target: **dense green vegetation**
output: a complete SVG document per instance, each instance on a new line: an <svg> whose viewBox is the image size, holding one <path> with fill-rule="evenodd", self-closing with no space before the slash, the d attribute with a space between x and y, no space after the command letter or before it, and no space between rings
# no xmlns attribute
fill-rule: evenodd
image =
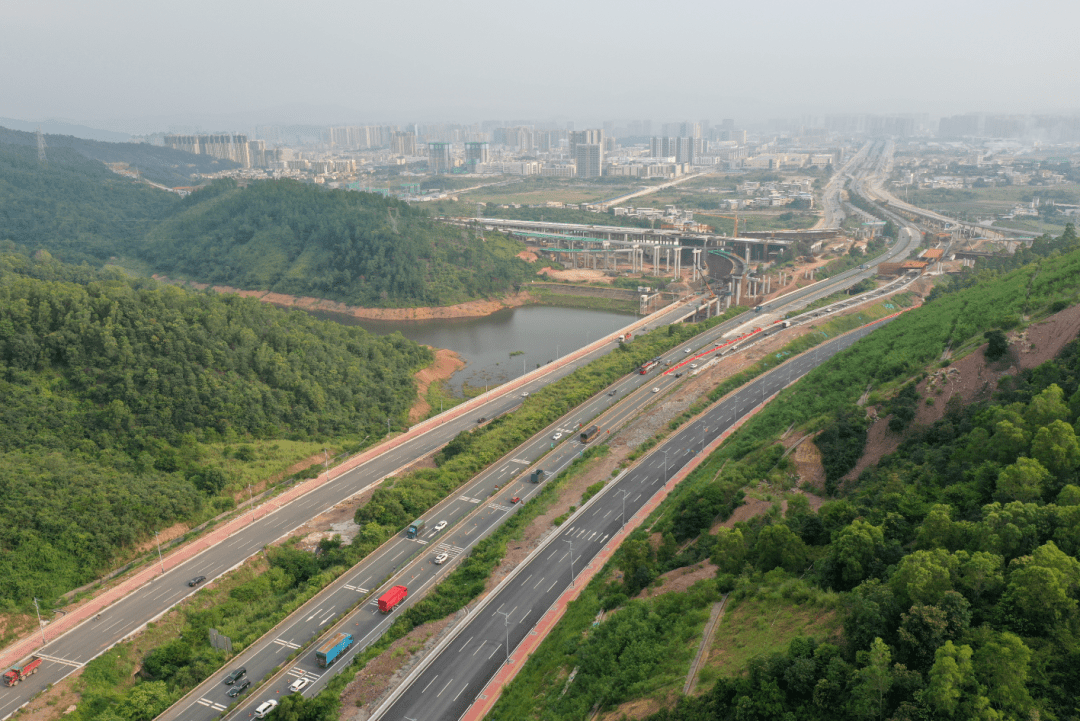
<svg viewBox="0 0 1080 721"><path fill-rule="evenodd" d="M923 308L903 315L808 375L747 424L672 493L590 586L579 603L615 610L592 632L588 608L571 611L500 699L494 718L578 718L595 704L603 711L645 694L666 699L679 684L631 687L621 681L639 669L658 677L655 659L671 657L663 634L641 633L641 644L600 648L588 642L608 624L633 626L632 604L626 601L665 571L710 558L718 567L715 591L750 598L763 583L797 595L836 594L830 604L842 610L844 631L841 639L795 638L780 652L764 653L740 668L727 668L705 695L683 699L654 719L1074 719L1080 717L1075 691L1080 683L1080 466L1080 341L1073 340L1058 359L1004 380L991 399L967 406L948 401L942 419L929 427L910 427L914 407L922 401L912 380L950 344L958 353L982 343L984 331L1005 329L1076 302L1080 289L1080 249L1070 240L1013 272L981 271L975 281L948 286ZM711 535L709 530L750 488L779 500L796 480L795 468L776 439L791 428L800 434L826 429L817 439L835 497L814 512L802 495L787 495L786 514L776 503L768 513ZM842 486L834 483L861 455L865 437L864 412L853 403L872 382L905 435L899 450ZM555 682L575 667L584 698L571 708ZM683 619L672 619L667 627L677 634Z"/></svg>
<svg viewBox="0 0 1080 721"><path fill-rule="evenodd" d="M110 171L103 165L66 148L50 149L48 166L40 166L35 148L0 144L0 241L11 240L32 250L46 250L68 262L88 261L96 265L126 246L138 241L158 218L180 205L179 197L133 181Z"/></svg>
<svg viewBox="0 0 1080 721"><path fill-rule="evenodd" d="M11 609L35 596L49 601L131 555L134 546L155 530L176 521L196 520L233 505L228 491L233 479L207 459L211 445L243 443L245 439L325 439L341 435L382 437L388 416L403 420L416 394L411 374L432 360L432 352L398 335L376 337L360 329L316 320L301 312L284 312L250 299L197 293L60 263L43 254L34 259L11 252L0 257L0 462L0 603ZM255 453L242 445L234 453L239 460L254 460Z"/></svg>
<svg viewBox="0 0 1080 721"><path fill-rule="evenodd" d="M147 270L201 282L331 299L354 305L394 307L449 304L515 291L536 269L516 256L525 246L498 233L481 240L473 232L448 226L430 218L423 209L373 194L333 190L291 181L261 181L242 188L230 180L220 180L184 199L114 173L69 147L50 148L48 165L41 165L32 146L0 144L0 195L6 200L0 211L0 241L9 240L31 251L45 250L66 262L88 262L96 267L112 257L139 260Z"/></svg>
<svg viewBox="0 0 1080 721"><path fill-rule="evenodd" d="M149 232L138 254L163 272L218 284L332 299L363 306L444 305L511 291L532 274L529 264L514 256L525 247L498 234L481 241L473 232L437 223L416 207L374 194L324 190L316 186L286 180L258 182L241 189L231 181L219 181L185 199L182 210Z"/></svg>

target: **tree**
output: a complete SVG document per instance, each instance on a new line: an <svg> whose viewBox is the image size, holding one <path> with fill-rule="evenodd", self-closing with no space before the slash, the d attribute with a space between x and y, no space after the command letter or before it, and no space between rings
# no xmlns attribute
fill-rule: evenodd
<svg viewBox="0 0 1080 721"><path fill-rule="evenodd" d="M739 529L732 529L721 527L718 533L717 539L712 552L712 562L719 567L721 573L738 574L742 572L747 552L747 547L743 535Z"/></svg>
<svg viewBox="0 0 1080 721"><path fill-rule="evenodd" d="M929 551L919 550L902 558L889 582L891 587L904 607L914 604L933 605L939 602L947 591L953 590L952 575L957 565L957 559L942 548Z"/></svg>
<svg viewBox="0 0 1080 721"><path fill-rule="evenodd" d="M805 568L807 561L807 550L804 542L786 524L773 524L761 529L755 548L758 558L758 565L762 570L767 571L777 567L781 567L790 572L799 572Z"/></svg>
<svg viewBox="0 0 1080 721"><path fill-rule="evenodd" d="M132 689L118 705L117 710L120 716L131 721L149 721L169 707L171 698L167 687L164 681L153 681L139 684Z"/></svg>
<svg viewBox="0 0 1080 721"><path fill-rule="evenodd" d="M1064 400L1064 392L1058 385L1052 383L1031 400L1024 414L1025 420L1029 428L1038 428L1052 424L1056 420L1068 421L1070 415L1070 411Z"/></svg>
<svg viewBox="0 0 1080 721"><path fill-rule="evenodd" d="M928 669L934 660L934 651L947 640L959 639L963 632L967 630L970 620L970 606L964 597L953 591L947 591L939 605L913 605L909 612L902 615L902 621L898 633L899 640L898 644L904 653L903 657L908 667L921 671Z"/></svg>
<svg viewBox="0 0 1080 721"><path fill-rule="evenodd" d="M1032 653L1019 637L1007 631L998 632L987 629L983 634L984 640L974 654L973 662L976 675L982 686L987 689L987 695L993 707L1008 714L1012 718L1025 718L1034 704L1026 687Z"/></svg>
<svg viewBox="0 0 1080 721"><path fill-rule="evenodd" d="M1064 553L1051 541L1036 549L1032 555L1015 559L1010 566L1010 574L1005 598L1007 607L1011 608L1013 617L1021 630L1030 633L1042 633L1075 616L1077 609L1076 591L1080 581L1080 562Z"/></svg>
<svg viewBox="0 0 1080 721"><path fill-rule="evenodd" d="M1056 419L1048 425L1039 428L1032 442L1031 455L1054 476L1056 482L1051 485L1056 489L1061 487L1074 477L1075 472L1080 465L1080 448L1075 431L1070 424L1060 419Z"/></svg>
<svg viewBox="0 0 1080 721"><path fill-rule="evenodd" d="M1047 483L1052 477L1049 471L1036 460L1020 456L1015 463L1003 469L998 477L996 497L1003 501L1012 501L1031 502L1041 499Z"/></svg>
<svg viewBox="0 0 1080 721"><path fill-rule="evenodd" d="M1008 464L1014 462L1017 457L1027 452L1030 445L1030 434L1021 426L1015 424L1009 420L1002 420L995 425L995 432L992 438L992 447L994 455L1000 462Z"/></svg>
<svg viewBox="0 0 1080 721"><path fill-rule="evenodd" d="M989 361L996 361L1006 354L1009 345L1007 337L1004 332L998 329L985 331L984 336L988 342L984 355Z"/></svg>
<svg viewBox="0 0 1080 721"><path fill-rule="evenodd" d="M891 665L891 653L889 647L879 637L874 639L868 651L861 651L857 653L858 662L864 665L855 672L856 679L852 690L853 694L852 705L854 711L859 717L880 718L884 714L886 699L893 682Z"/></svg>
<svg viewBox="0 0 1080 721"><path fill-rule="evenodd" d="M825 561L825 573L833 587L848 590L854 587L870 576L879 574L885 569L881 559L884 552L885 541L882 529L862 520L857 520L838 532L829 546L828 554Z"/></svg>
<svg viewBox="0 0 1080 721"><path fill-rule="evenodd" d="M980 693L971 659L973 653L971 647L967 645L955 646L952 641L948 641L936 650L934 664L929 673L927 687L923 697L941 714L961 719L996 719L997 715L989 711L989 700Z"/></svg>

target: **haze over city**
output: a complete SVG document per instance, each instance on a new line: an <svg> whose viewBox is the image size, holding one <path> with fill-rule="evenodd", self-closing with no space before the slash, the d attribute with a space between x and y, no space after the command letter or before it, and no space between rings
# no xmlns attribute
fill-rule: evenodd
<svg viewBox="0 0 1080 721"><path fill-rule="evenodd" d="M671 3L582 3L557 0L521 8L494 1L387 3L341 1L215 3L198 0L179 7L118 0L90 3L14 0L5 3L0 31L0 61L6 69L0 84L0 116L30 121L57 119L136 134L192 129L212 131L244 128L255 123L313 123L451 121L522 118L596 123L609 118L737 117L744 123L798 113L1073 113L1080 93L1080 53L1074 34L1080 14L1077 4L1060 0L1024 4L919 0L899 6L832 0L828 2L728 3L682 0Z"/></svg>

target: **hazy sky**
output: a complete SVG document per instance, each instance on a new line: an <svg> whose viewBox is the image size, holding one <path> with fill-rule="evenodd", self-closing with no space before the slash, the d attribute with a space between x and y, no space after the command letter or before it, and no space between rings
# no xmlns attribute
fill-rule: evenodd
<svg viewBox="0 0 1080 721"><path fill-rule="evenodd" d="M36 120L55 118L141 133L192 122L209 131L242 128L257 122L359 122L431 120L470 122L486 119L669 120L734 117L741 122L777 116L853 112L1074 112L1080 109L1080 5L1076 0L912 0L908 2L838 1L576 0L505 1L225 0L171 3L127 0L0 0L0 116Z"/></svg>

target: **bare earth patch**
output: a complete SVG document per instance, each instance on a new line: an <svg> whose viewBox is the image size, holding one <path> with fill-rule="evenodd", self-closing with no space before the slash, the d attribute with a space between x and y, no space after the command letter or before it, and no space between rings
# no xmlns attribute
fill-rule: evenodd
<svg viewBox="0 0 1080 721"><path fill-rule="evenodd" d="M409 423L417 423L425 418L432 409L425 396L432 383L449 379L455 373L466 365L457 353L448 349L433 349L435 353L435 359L433 363L417 372L414 376L417 383L417 399L409 411Z"/></svg>
<svg viewBox="0 0 1080 721"><path fill-rule="evenodd" d="M216 286L188 281L174 281L161 274L153 276L156 280L201 290L209 288L219 293L227 293L250 297L281 307L332 312L359 318L382 320L418 320L473 317L482 317L503 309L520 306L535 302L534 298L526 292L511 294L499 299L483 299L447 306L411 308L369 308L353 306L334 301L311 297L300 297L260 290L245 290L223 285Z"/></svg>
<svg viewBox="0 0 1080 721"><path fill-rule="evenodd" d="M636 598L642 599L675 592L684 592L699 581L715 577L718 567L708 561L704 561L692 566L680 568L662 574L658 577L659 585L647 587L640 592Z"/></svg>
<svg viewBox="0 0 1080 721"><path fill-rule="evenodd" d="M611 283L613 279L602 271L587 269L572 269L558 270L548 267L538 270L537 275L543 275L553 280L564 281L579 282L583 281L590 282L600 282Z"/></svg>
<svg viewBox="0 0 1080 721"><path fill-rule="evenodd" d="M949 400L955 395L964 406L990 397L1003 376L1017 374L1020 369L1030 369L1056 357L1064 347L1080 334L1080 304L1066 309L1017 333L1010 334L1010 352L1013 362L1003 361L989 364L984 356L985 344L945 368L935 369L917 387L921 399L910 430L901 435L888 430L889 416L876 418L868 430L868 438L864 452L854 469L844 477L845 483L854 479L865 469L878 463L880 459L896 450L906 435L921 427L928 427L943 417ZM925 398L933 398L933 405L926 405ZM876 416L877 409L867 409Z"/></svg>

